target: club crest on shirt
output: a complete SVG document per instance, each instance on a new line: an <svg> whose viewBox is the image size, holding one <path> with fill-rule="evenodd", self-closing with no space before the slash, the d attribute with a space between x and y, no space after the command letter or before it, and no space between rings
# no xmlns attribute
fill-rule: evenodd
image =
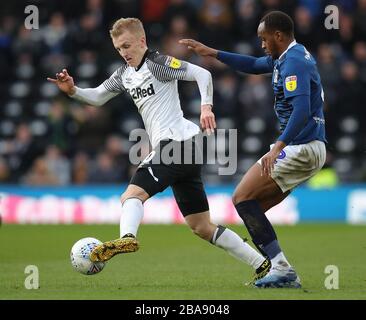
<svg viewBox="0 0 366 320"><path fill-rule="evenodd" d="M285 78L285 84L287 91L293 92L292 91L296 90L297 86L297 76L295 75L291 76L289 76Z"/></svg>
<svg viewBox="0 0 366 320"><path fill-rule="evenodd" d="M173 57L170 57L169 61L168 59L169 67L176 69L179 69L181 66L181 61Z"/></svg>

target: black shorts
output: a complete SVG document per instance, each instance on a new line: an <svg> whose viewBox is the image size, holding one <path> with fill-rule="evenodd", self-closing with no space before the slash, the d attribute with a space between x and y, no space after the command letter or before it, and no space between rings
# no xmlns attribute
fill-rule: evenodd
<svg viewBox="0 0 366 320"><path fill-rule="evenodd" d="M168 140L161 141L160 143L139 166L135 174L131 179L130 184L137 185L146 191L151 197L158 193L163 191L169 186L171 186L178 205L183 216L208 211L209 207L206 195L201 178L202 154L200 147L195 143L194 138L183 142ZM173 149L175 152L174 157L173 155Z"/></svg>

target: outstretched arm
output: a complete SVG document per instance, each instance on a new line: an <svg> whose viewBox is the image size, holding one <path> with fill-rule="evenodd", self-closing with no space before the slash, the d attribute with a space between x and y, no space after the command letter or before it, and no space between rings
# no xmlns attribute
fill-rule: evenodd
<svg viewBox="0 0 366 320"><path fill-rule="evenodd" d="M201 115L200 119L201 127L206 130L209 135L214 132L216 125L214 113L212 112L213 98L213 92L212 77L210 72L203 68L193 64L187 62L187 71L185 76L182 80L192 81L196 81L198 85L201 97Z"/></svg>
<svg viewBox="0 0 366 320"><path fill-rule="evenodd" d="M95 88L88 88L84 89L76 87L76 90L74 94L69 96L70 97L82 102L84 102L94 106L101 106L103 105L112 98L119 94L117 93L108 91L103 84L102 84Z"/></svg>
<svg viewBox="0 0 366 320"><path fill-rule="evenodd" d="M272 73L273 69L273 64L272 60L269 56L267 57L261 57L257 58L252 56L232 53L227 52L223 51L218 51L217 59L226 64L235 70L247 73L254 74L259 74Z"/></svg>
<svg viewBox="0 0 366 320"><path fill-rule="evenodd" d="M273 61L270 56L257 58L252 56L247 55L243 55L221 51L207 46L195 40L191 39L183 39L178 42L187 46L190 50L194 51L197 55L212 57L217 59L238 71L254 74L272 73L273 69Z"/></svg>
<svg viewBox="0 0 366 320"><path fill-rule="evenodd" d="M104 104L119 93L108 91L103 84L95 88L88 88L84 89L76 87L74 84L73 78L69 75L66 69L63 69L62 72L56 74L56 79L51 78L47 78L47 80L57 85L59 89L71 97L79 101L92 105L96 106L100 106Z"/></svg>

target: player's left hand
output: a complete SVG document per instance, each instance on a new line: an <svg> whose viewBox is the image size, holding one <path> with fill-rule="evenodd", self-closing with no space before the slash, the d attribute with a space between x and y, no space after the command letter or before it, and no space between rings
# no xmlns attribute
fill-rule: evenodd
<svg viewBox="0 0 366 320"><path fill-rule="evenodd" d="M208 104L207 105L203 105L201 106L201 110L200 123L203 130L207 130L206 131L209 136L211 133L214 133L214 129L216 128L215 116L213 112L212 111L212 106Z"/></svg>

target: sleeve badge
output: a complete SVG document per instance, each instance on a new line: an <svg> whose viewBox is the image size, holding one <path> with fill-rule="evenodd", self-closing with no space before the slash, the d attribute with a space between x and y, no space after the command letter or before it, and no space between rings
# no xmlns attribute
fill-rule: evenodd
<svg viewBox="0 0 366 320"><path fill-rule="evenodd" d="M169 64L169 65L171 68L178 69L181 67L181 61L173 57L172 56Z"/></svg>
<svg viewBox="0 0 366 320"><path fill-rule="evenodd" d="M297 86L297 76L295 75L291 76L289 76L285 78L285 86L287 90L287 91L291 92L296 90Z"/></svg>

